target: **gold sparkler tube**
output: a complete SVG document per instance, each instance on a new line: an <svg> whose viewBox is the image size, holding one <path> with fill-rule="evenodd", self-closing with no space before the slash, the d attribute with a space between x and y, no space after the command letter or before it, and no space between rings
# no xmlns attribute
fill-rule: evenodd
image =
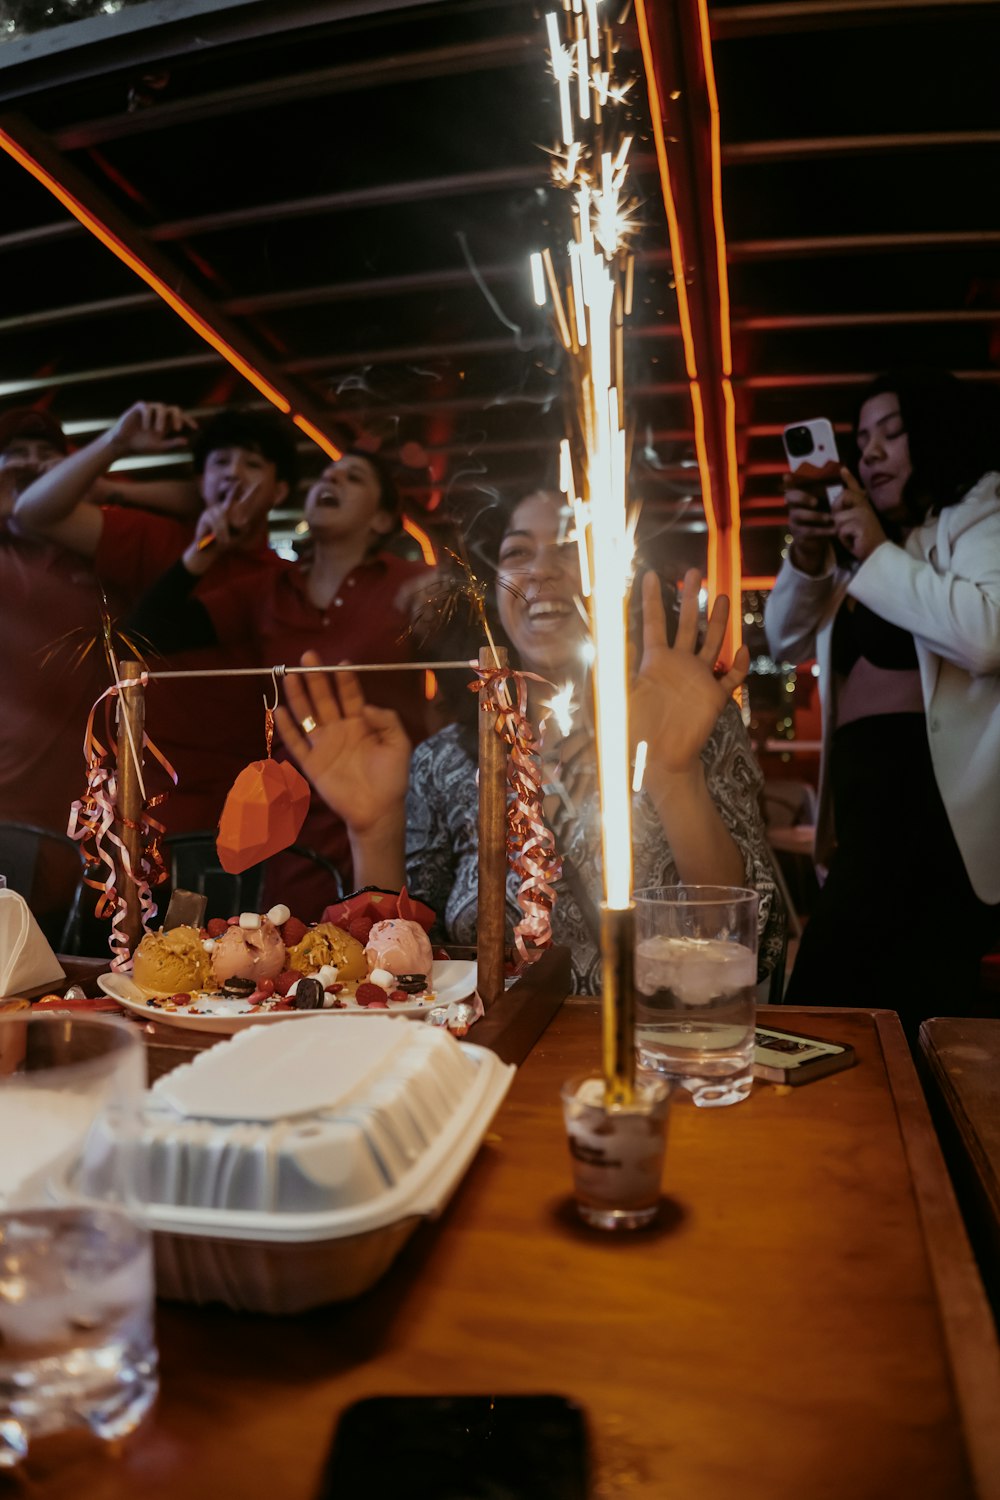
<svg viewBox="0 0 1000 1500"><path fill-rule="evenodd" d="M506 780L507 746L496 729L497 714L489 712L479 712L479 804L477 954L477 988L486 1010L503 996L504 990L507 852L506 847ZM479 664L482 669L507 665L507 651L499 647L495 655L490 647L480 649Z"/></svg>
<svg viewBox="0 0 1000 1500"><path fill-rule="evenodd" d="M602 904L600 908L602 967L602 1005L605 1099L607 1104L627 1104L633 1101L635 1072L635 1007L633 966L635 907L631 904L619 910Z"/></svg>
<svg viewBox="0 0 1000 1500"><path fill-rule="evenodd" d="M119 695L117 750L117 779L118 783L116 831L127 851L133 871L138 871L141 855L141 821L143 810L143 797L140 774L132 749L141 757L143 744L145 699L141 678L143 664L132 659L121 662L121 683L136 683ZM130 953L134 951L141 935L142 919L137 887L125 871L120 851L115 849L115 859L118 891L124 896L126 907L124 930L128 940Z"/></svg>

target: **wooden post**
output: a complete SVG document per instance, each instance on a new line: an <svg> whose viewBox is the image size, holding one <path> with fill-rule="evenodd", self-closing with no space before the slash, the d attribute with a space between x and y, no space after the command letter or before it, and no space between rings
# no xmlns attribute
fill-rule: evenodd
<svg viewBox="0 0 1000 1500"><path fill-rule="evenodd" d="M139 773L141 769L145 711L144 688L138 681L143 670L142 662L127 659L120 666L122 683L137 682L136 686L125 689L119 694L117 748L117 808L116 833L126 848L133 871L137 872L142 851L140 826L143 810L143 797ZM120 852L116 851L117 889L125 897L126 911L124 928L129 944L129 951L133 953L141 935L142 921L137 887L125 872ZM138 765L132 751L133 743Z"/></svg>
<svg viewBox="0 0 1000 1500"><path fill-rule="evenodd" d="M506 780L507 746L496 730L498 714L481 712L479 719L478 917L477 922L478 990L486 1010L504 995L504 968L507 858L506 843ZM479 651L480 668L494 667L496 663L492 649L485 647ZM502 666L507 666L507 650L498 649L497 655Z"/></svg>

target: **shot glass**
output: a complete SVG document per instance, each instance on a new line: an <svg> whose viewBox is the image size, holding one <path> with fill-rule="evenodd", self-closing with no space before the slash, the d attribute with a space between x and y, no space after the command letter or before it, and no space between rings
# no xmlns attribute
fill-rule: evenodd
<svg viewBox="0 0 1000 1500"><path fill-rule="evenodd" d="M102 1439L116 1439L135 1429L157 1393L157 1359L153 1327L154 1277L150 1234L135 1216L142 1188L137 1175L139 1110L145 1079L141 1036L125 1023L110 1018L14 1015L0 1019L0 1139L8 1143L0 1156L0 1470L18 1464L35 1438L71 1426L86 1426Z"/></svg>
<svg viewBox="0 0 1000 1500"><path fill-rule="evenodd" d="M637 1229L651 1222L659 1209L670 1089L665 1079L648 1076L637 1079L632 1103L624 1105L606 1103L604 1081L602 1077L584 1076L571 1079L562 1086L561 1094L578 1214L590 1226L608 1230Z"/></svg>
<svg viewBox="0 0 1000 1500"><path fill-rule="evenodd" d="M638 889L634 895L636 911L635 965L636 1040L639 1068L658 1073L689 1094L700 1107L724 1106L745 1100L752 1088L757 964L757 893L741 888L706 886L674 886Z"/></svg>

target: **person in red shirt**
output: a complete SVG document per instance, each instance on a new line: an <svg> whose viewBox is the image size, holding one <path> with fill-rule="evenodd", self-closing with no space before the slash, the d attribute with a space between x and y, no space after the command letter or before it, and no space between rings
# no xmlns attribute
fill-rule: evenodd
<svg viewBox="0 0 1000 1500"><path fill-rule="evenodd" d="M83 650L100 630L100 591L92 569L75 556L48 542L20 535L10 521L19 494L47 468L64 460L68 445L59 423L43 412L21 407L0 416L0 589L4 648L0 658L0 820L28 824L65 835L72 800L80 793L83 781L83 737L89 707L110 680L101 649Z"/></svg>
<svg viewBox="0 0 1000 1500"><path fill-rule="evenodd" d="M234 544L225 520L206 512L181 560L148 592L130 622L162 650L227 648L249 643L259 665L297 665L304 650L315 650L326 663L402 663L413 658L409 627L412 605L435 576L424 563L407 561L385 548L401 525L400 502L390 470L380 456L354 449L329 464L307 493L304 510L312 545L307 558L236 579L223 575L222 566ZM264 902L281 900L302 920L316 920L334 897L324 873L293 855L278 855L268 862ZM365 679L370 701L397 709L414 743L427 734L422 673L412 671L370 673ZM297 841L324 855L339 868L346 889L352 882L349 846L344 825L316 795ZM199 544L210 532L215 539L210 547Z"/></svg>
<svg viewBox="0 0 1000 1500"><path fill-rule="evenodd" d="M219 547L219 581L237 586L281 566L267 542L267 514L295 488L297 458L293 431L276 414L231 410L197 426L177 408L138 402L94 442L37 477L16 502L17 525L92 561L98 579L128 605L133 603L190 544L196 524L191 516L158 514L115 505L96 506L91 500L107 469L126 454L157 453L192 446L202 505L199 536L211 527L227 533L227 544ZM170 833L214 829L228 789L243 765L264 753L263 718L259 692L252 680L196 679L149 684L146 706L146 732L178 772L178 784L158 813ZM252 665L253 658L244 642L235 641L187 659L183 653L163 662L150 657L150 670Z"/></svg>

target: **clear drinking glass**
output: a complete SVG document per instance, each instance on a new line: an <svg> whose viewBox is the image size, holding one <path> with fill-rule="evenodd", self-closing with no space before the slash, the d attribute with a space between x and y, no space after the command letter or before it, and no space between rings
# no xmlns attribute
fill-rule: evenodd
<svg viewBox="0 0 1000 1500"><path fill-rule="evenodd" d="M749 1096L752 1084L757 966L757 893L740 888L693 885L643 888L635 892L636 922L635 970L636 1036L639 1067L667 1076L675 1085L688 1091L696 1104L705 1108L736 1103Z"/></svg>
<svg viewBox="0 0 1000 1500"><path fill-rule="evenodd" d="M157 1359L153 1327L154 1282L150 1236L133 1213L141 1198L137 1144L144 1076L143 1044L137 1031L111 1018L14 1015L0 1018L0 1468L11 1467L25 1456L33 1437L82 1424L104 1439L118 1438L136 1428L157 1393Z"/></svg>
<svg viewBox="0 0 1000 1500"><path fill-rule="evenodd" d="M636 1079L633 1100L628 1104L607 1104L603 1077L587 1076L570 1079L562 1086L561 1095L573 1174L578 1214L593 1227L610 1230L639 1228L651 1222L659 1210L670 1088L665 1079L646 1077Z"/></svg>

